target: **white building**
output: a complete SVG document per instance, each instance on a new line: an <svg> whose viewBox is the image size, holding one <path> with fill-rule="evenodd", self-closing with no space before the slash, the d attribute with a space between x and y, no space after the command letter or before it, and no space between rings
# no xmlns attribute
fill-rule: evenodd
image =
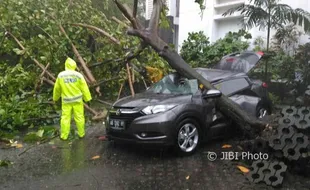
<svg viewBox="0 0 310 190"><path fill-rule="evenodd" d="M204 31L207 37L209 37L211 42L213 42L220 38L224 37L227 32L232 31L232 32L237 31L242 28L240 22L243 17L238 13L229 16L223 17L222 14L227 10L232 7L241 5L249 2L249 0L205 0L205 10L203 11L203 15L201 18L199 5L192 0L182 0L180 5L179 28L179 50L183 42L183 41L187 39L189 32L193 32ZM310 0L281 0L279 3L287 4L293 8L301 8L310 12ZM260 31L258 28L254 28L249 31L252 35L252 43L257 37L261 36L265 40L267 35L266 31ZM299 43L304 43L310 41L308 36L302 35ZM274 32L273 30L271 36Z"/></svg>

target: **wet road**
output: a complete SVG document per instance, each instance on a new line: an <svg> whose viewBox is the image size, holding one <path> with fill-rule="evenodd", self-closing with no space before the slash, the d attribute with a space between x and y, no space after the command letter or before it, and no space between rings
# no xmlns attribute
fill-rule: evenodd
<svg viewBox="0 0 310 190"><path fill-rule="evenodd" d="M220 152L222 144L230 142L216 141L203 146L199 150L195 155L183 158L175 156L170 150L150 150L135 146L115 144L99 140L98 136L104 135L104 128L92 127L88 129L86 138L81 140L75 140L71 144L56 139L53 144L44 144L35 146L19 156L17 156L31 145L28 145L21 149L16 149L0 150L0 159L9 159L15 163L7 168L0 166L0 189L103 189L107 190L166 189L172 190L203 189L229 190L234 189L273 189L264 185L254 185L250 184L240 171L229 161L225 161L217 160L213 162L208 161L207 154L208 151ZM310 185L310 180L299 176L289 174L285 177L285 181L282 189L309 189ZM93 160L90 159L95 156L101 156L97 159Z"/></svg>

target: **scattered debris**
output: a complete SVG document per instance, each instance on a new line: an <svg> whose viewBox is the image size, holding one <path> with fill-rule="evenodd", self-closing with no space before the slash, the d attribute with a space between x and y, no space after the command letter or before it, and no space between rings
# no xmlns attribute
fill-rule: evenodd
<svg viewBox="0 0 310 190"><path fill-rule="evenodd" d="M102 141L108 140L106 138L106 137L107 136L101 136L97 138Z"/></svg>
<svg viewBox="0 0 310 190"><path fill-rule="evenodd" d="M40 127L38 131L30 132L25 136L23 140L26 142L31 143L41 144L45 142L49 141L54 138L58 136L59 134L59 132L57 128L53 126L43 126L45 127Z"/></svg>
<svg viewBox="0 0 310 190"><path fill-rule="evenodd" d="M0 167L6 167L13 164L14 163L8 160L0 160Z"/></svg>
<svg viewBox="0 0 310 190"><path fill-rule="evenodd" d="M232 146L228 144L226 144L222 146L223 149L230 148L232 148Z"/></svg>
<svg viewBox="0 0 310 190"><path fill-rule="evenodd" d="M246 173L250 172L251 171L247 168L243 166L238 165L237 167L238 167L241 172Z"/></svg>
<svg viewBox="0 0 310 190"><path fill-rule="evenodd" d="M100 156L98 155L94 156L90 159L92 160L95 160L100 158Z"/></svg>
<svg viewBox="0 0 310 190"><path fill-rule="evenodd" d="M19 141L16 141L10 140L10 146L13 147L17 148L21 148L24 146L21 144L17 142Z"/></svg>

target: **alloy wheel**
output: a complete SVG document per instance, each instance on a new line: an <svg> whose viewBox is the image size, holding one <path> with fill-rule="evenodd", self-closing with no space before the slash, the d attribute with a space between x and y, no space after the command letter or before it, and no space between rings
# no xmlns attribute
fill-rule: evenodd
<svg viewBox="0 0 310 190"><path fill-rule="evenodd" d="M185 123L180 129L178 133L178 145L180 149L184 152L191 152L195 149L198 144L199 135L198 130L196 126L190 123Z"/></svg>

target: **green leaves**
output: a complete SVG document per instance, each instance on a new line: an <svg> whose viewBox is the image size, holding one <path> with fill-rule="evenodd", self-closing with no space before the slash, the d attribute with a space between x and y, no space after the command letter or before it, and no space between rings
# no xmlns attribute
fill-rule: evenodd
<svg viewBox="0 0 310 190"><path fill-rule="evenodd" d="M231 32L227 33L225 37L216 41L215 43L211 44L209 40L202 31L198 32L189 33L188 39L182 44L181 55L185 61L189 63L193 67L209 67L218 62L223 56L233 52L245 50L249 47L249 43L241 40L242 38L249 39L251 38L251 35L244 30L241 30L237 32Z"/></svg>
<svg viewBox="0 0 310 190"><path fill-rule="evenodd" d="M286 4L279 4L277 0L251 0L251 4L246 4L235 7L230 9L223 14L223 16L227 16L240 11L245 18L243 23L245 27L250 28L254 27L258 27L261 29L268 27L268 31L271 28L276 28L282 25L288 24L288 23L292 22L296 25L302 26L306 32L310 31L310 13L302 9L294 9Z"/></svg>
<svg viewBox="0 0 310 190"><path fill-rule="evenodd" d="M205 0L195 0L195 3L198 3L200 7L200 8L202 12L205 8L204 4L205 2Z"/></svg>
<svg viewBox="0 0 310 190"><path fill-rule="evenodd" d="M47 139L51 139L59 134L59 132L55 127L51 126L43 126L45 127L41 127L36 131L31 132L27 133L23 140L26 142L31 143L39 142Z"/></svg>
<svg viewBox="0 0 310 190"><path fill-rule="evenodd" d="M14 163L8 160L0 160L0 167L8 167L8 166L13 164Z"/></svg>
<svg viewBox="0 0 310 190"><path fill-rule="evenodd" d="M18 48L14 48L13 51L18 55L23 55L25 52L25 50L21 50Z"/></svg>

